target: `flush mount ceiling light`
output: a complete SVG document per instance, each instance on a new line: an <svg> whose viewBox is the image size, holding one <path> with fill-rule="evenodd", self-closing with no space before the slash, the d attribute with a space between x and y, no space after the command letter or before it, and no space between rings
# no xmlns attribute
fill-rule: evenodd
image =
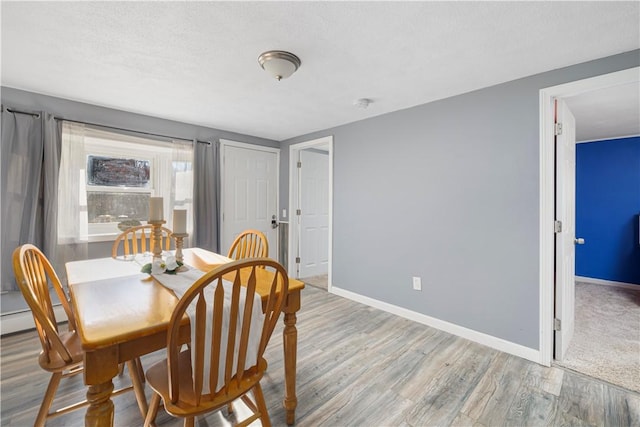
<svg viewBox="0 0 640 427"><path fill-rule="evenodd" d="M279 81L290 76L300 67L301 63L300 59L295 55L289 52L283 51L275 51L268 51L263 53L259 56L258 61L262 68Z"/></svg>

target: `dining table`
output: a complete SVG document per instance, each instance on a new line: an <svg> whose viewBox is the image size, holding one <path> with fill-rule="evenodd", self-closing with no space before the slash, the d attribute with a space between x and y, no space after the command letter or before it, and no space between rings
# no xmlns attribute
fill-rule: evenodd
<svg viewBox="0 0 640 427"><path fill-rule="evenodd" d="M87 397L89 404L85 417L85 426L112 426L114 421L114 405L110 398L114 387L112 379L119 373L120 364L166 347L169 321L178 300L174 293L150 275L140 272L144 257L114 258L110 257L68 262L66 268L69 291L77 328L84 352L84 382L88 386ZM297 338L296 315L301 306L301 291L304 287L304 282L289 278L289 287L284 309L283 345L284 349L284 406L287 424L294 424L297 402L295 385L296 379ZM232 260L226 257L201 248L183 249L183 262L188 266L204 271L209 271ZM257 291L265 302L273 273L265 269L257 269ZM190 339L189 320L185 317L180 333L186 344ZM151 255L146 259L151 263Z"/></svg>

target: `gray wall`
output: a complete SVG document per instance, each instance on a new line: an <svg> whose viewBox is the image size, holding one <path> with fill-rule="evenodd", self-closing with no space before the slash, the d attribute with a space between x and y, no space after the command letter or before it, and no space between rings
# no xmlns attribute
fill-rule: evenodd
<svg viewBox="0 0 640 427"><path fill-rule="evenodd" d="M640 65L639 50L538 75L288 140L282 143L280 193L281 208L288 205L288 145L330 135L334 135L333 285L350 291L535 349L539 347L539 89ZM422 276L422 292L412 291L411 276Z"/></svg>
<svg viewBox="0 0 640 427"><path fill-rule="evenodd" d="M232 132L153 117L64 99L30 92L8 87L0 87L0 94L3 105L17 109L45 111L66 119L93 123L136 131L154 133L180 138L205 140L209 141L221 139L226 139L272 147L279 147L279 143L275 141Z"/></svg>
<svg viewBox="0 0 640 427"><path fill-rule="evenodd" d="M1 87L1 103L6 107L27 111L45 111L66 119L93 123L136 131L154 133L173 137L206 141L225 139L272 147L279 147L279 142L271 140L221 130L142 115L59 98L6 87ZM89 243L89 258L111 256L111 242Z"/></svg>

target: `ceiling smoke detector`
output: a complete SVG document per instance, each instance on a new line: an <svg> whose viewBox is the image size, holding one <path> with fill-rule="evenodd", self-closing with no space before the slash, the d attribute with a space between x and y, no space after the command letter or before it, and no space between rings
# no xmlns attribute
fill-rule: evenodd
<svg viewBox="0 0 640 427"><path fill-rule="evenodd" d="M261 67L279 81L290 76L300 67L301 63L300 59L291 52L273 50L262 53L258 58L258 61Z"/></svg>
<svg viewBox="0 0 640 427"><path fill-rule="evenodd" d="M373 102L371 99L363 98L362 98L355 101L354 100L354 105L359 108L364 109L368 108L368 106Z"/></svg>

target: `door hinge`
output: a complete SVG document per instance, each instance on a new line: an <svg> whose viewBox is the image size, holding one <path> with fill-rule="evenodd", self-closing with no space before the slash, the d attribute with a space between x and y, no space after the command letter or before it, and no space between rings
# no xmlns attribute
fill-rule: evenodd
<svg viewBox="0 0 640 427"><path fill-rule="evenodd" d="M303 162L299 161L297 163L297 168L301 168L302 167L302 163Z"/></svg>
<svg viewBox="0 0 640 427"><path fill-rule="evenodd" d="M562 123L555 123L555 127L554 132L556 136L558 135L562 135L562 129L563 131Z"/></svg>
<svg viewBox="0 0 640 427"><path fill-rule="evenodd" d="M555 233L559 233L562 232L562 221L556 220L554 222L554 231Z"/></svg>
<svg viewBox="0 0 640 427"><path fill-rule="evenodd" d="M297 265L298 264L300 263L300 257L296 257L295 261Z"/></svg>
<svg viewBox="0 0 640 427"><path fill-rule="evenodd" d="M561 331L561 320L557 318L554 318L554 331Z"/></svg>
<svg viewBox="0 0 640 427"><path fill-rule="evenodd" d="M297 209L296 211L296 215L300 216L301 214L301 209Z"/></svg>

